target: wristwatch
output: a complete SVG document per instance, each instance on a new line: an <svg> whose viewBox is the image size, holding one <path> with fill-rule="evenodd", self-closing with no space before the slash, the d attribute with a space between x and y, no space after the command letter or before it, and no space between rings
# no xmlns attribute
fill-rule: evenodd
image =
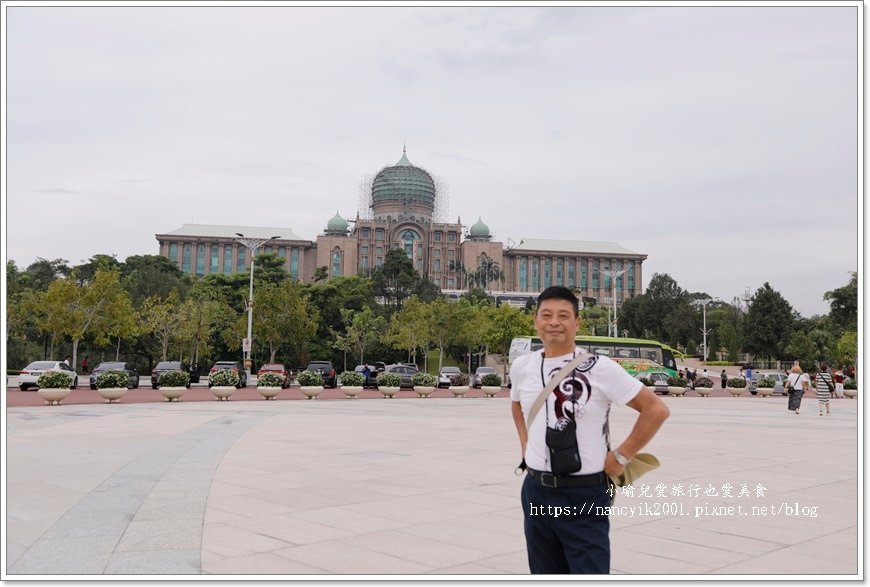
<svg viewBox="0 0 870 587"><path fill-rule="evenodd" d="M627 458L620 453L616 448L612 452L616 461L622 466L628 465L631 459Z"/></svg>

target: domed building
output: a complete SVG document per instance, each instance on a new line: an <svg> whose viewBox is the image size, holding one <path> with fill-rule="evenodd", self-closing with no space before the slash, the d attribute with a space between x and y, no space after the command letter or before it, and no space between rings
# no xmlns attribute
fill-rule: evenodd
<svg viewBox="0 0 870 587"><path fill-rule="evenodd" d="M313 281L316 267L326 267L329 277L367 275L384 262L386 252L392 248L404 249L417 271L454 296L473 283L496 292L512 303L520 305L550 285L565 285L583 296L609 303L615 293L617 303L642 291L641 266L647 256L626 249L617 243L607 242L524 238L508 247L496 240L482 215L465 232L460 218L454 223L445 221L446 202L438 181L429 171L411 163L404 148L397 164L382 168L368 184L354 219L349 221L338 212L326 221L324 231L313 241L296 236L290 228L188 225L167 233L155 235L160 245L160 253L176 263L183 272L198 275L246 271L250 266L250 252L238 241L237 234L264 239L272 237L259 252L275 252L284 259L290 277L306 282Z"/></svg>

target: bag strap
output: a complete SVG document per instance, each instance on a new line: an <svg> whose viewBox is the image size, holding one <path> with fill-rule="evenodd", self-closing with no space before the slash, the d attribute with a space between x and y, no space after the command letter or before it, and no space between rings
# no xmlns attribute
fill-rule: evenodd
<svg viewBox="0 0 870 587"><path fill-rule="evenodd" d="M548 396L560 381L561 381L583 361L591 357L590 352L582 351L572 360L566 364L554 375L540 393L531 407L529 413L526 418L526 425L527 431L530 430L531 424L545 402Z"/></svg>

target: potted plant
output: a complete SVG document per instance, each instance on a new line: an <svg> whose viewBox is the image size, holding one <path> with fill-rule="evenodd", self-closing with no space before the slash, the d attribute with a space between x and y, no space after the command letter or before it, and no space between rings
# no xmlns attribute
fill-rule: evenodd
<svg viewBox="0 0 870 587"><path fill-rule="evenodd" d="M257 391L267 400L274 399L275 397L283 388L285 376L276 372L266 372L257 377Z"/></svg>
<svg viewBox="0 0 870 587"><path fill-rule="evenodd" d="M98 392L106 401L106 403L117 403L119 399L125 395L127 391L129 383L129 374L125 371L109 370L101 373L95 378L95 385Z"/></svg>
<svg viewBox="0 0 870 587"><path fill-rule="evenodd" d="M685 394L688 383L686 379L679 377L669 377L667 382L668 384L668 394L675 396L681 396Z"/></svg>
<svg viewBox="0 0 870 587"><path fill-rule="evenodd" d="M401 377L394 373L385 373L378 375L377 379L379 391L383 394L385 399L394 398L400 389L401 383Z"/></svg>
<svg viewBox="0 0 870 587"><path fill-rule="evenodd" d="M713 381L710 378L701 376L696 379L695 384L695 390L700 396L705 397L709 395L712 392L714 385Z"/></svg>
<svg viewBox="0 0 870 587"><path fill-rule="evenodd" d="M639 380L644 386L652 388L654 387L654 383L653 380L647 377L640 377Z"/></svg>
<svg viewBox="0 0 870 587"><path fill-rule="evenodd" d="M339 376L339 380L341 384L341 388L346 397L355 400L364 389L365 378L363 374L355 371L344 371Z"/></svg>
<svg viewBox="0 0 870 587"><path fill-rule="evenodd" d="M745 392L746 383L746 379L741 377L737 377L728 379L726 385L728 391L732 396L737 397L741 395Z"/></svg>
<svg viewBox="0 0 870 587"><path fill-rule="evenodd" d="M468 375L460 372L450 375L450 384L449 388L454 397L464 397L469 389L469 383L470 379Z"/></svg>
<svg viewBox="0 0 870 587"><path fill-rule="evenodd" d="M501 389L502 379L498 374L490 373L483 376L481 380L481 388L484 394L488 397L494 397Z"/></svg>
<svg viewBox="0 0 870 587"><path fill-rule="evenodd" d="M757 384L757 388L758 394L762 397L770 397L773 393L775 384L775 380L771 377L763 377L758 380Z"/></svg>
<svg viewBox="0 0 870 587"><path fill-rule="evenodd" d="M857 396L857 381L853 379L848 380L850 381L845 381L843 385L843 391L846 398L855 399Z"/></svg>
<svg viewBox="0 0 870 587"><path fill-rule="evenodd" d="M416 372L412 378L412 382L414 390L420 398L428 398L434 390L437 383L437 376L426 372Z"/></svg>
<svg viewBox="0 0 870 587"><path fill-rule="evenodd" d="M227 401L229 397L235 390L240 381L238 373L229 369L220 369L209 374L209 383L211 391L218 401Z"/></svg>
<svg viewBox="0 0 870 587"><path fill-rule="evenodd" d="M157 382L160 393L165 397L167 401L177 401L181 396L190 386L190 376L188 372L180 370L168 370L160 373Z"/></svg>
<svg viewBox="0 0 870 587"><path fill-rule="evenodd" d="M48 371L39 376L36 383L38 394L46 401L48 405L58 405L71 393L73 380L70 376L59 371Z"/></svg>
<svg viewBox="0 0 870 587"><path fill-rule="evenodd" d="M309 370L304 370L297 375L297 381L300 387L300 391L305 395L307 399L316 399L319 394L323 391L323 378L321 372Z"/></svg>

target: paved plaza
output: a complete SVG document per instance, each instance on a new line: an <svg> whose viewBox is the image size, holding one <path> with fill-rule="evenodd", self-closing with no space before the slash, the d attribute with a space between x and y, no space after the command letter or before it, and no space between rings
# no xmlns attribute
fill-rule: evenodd
<svg viewBox="0 0 870 587"><path fill-rule="evenodd" d="M386 575L520 575L528 573L519 496L522 478L515 475L519 450L507 398L385 399L91 404L6 408L6 579L40 575ZM832 400L832 415L819 417L814 398L805 398L800 416L787 412L783 397L665 397L672 415L647 450L659 458L663 466L642 479L633 496L617 495L612 514L612 573L636 575L813 575L854 579L864 573L859 559L859 401ZM611 433L617 442L627 434L636 413L627 407L611 411Z"/></svg>

